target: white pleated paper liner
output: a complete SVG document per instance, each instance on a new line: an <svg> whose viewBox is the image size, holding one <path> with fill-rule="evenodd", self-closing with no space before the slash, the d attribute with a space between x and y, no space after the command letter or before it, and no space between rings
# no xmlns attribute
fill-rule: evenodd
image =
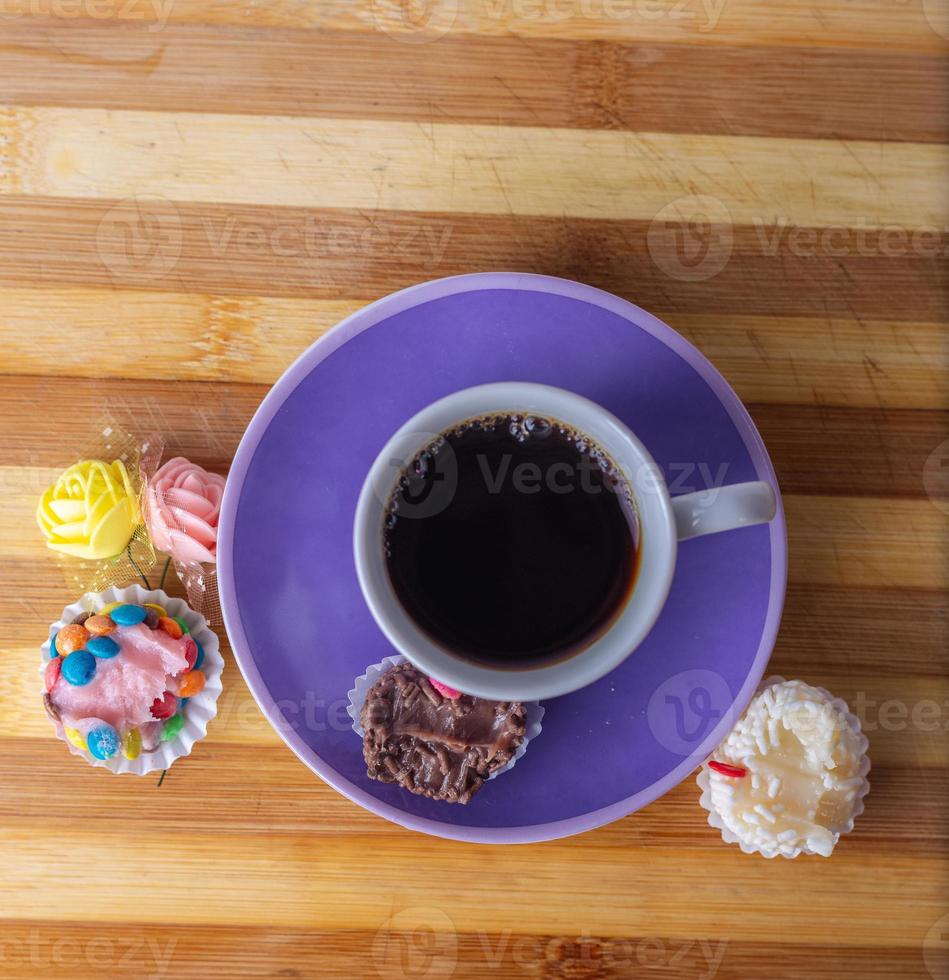
<svg viewBox="0 0 949 980"><path fill-rule="evenodd" d="M809 685L827 699L858 738L861 760L859 774L863 782L854 799L850 818L840 825L827 828L839 838L851 832L854 828L856 818L864 812L864 799L870 788L869 778L870 760L867 754L868 741L862 731L859 719L851 713L846 702L818 685ZM759 854L768 859L778 856L793 859L803 854L816 854L805 844L795 846L791 853L785 855L780 852L766 853L757 845L751 844L743 840L727 827L717 810L713 808L708 767L704 762L695 780L701 791L699 803L708 813L708 824L719 830L725 843L736 843L745 854ZM754 696L756 697L773 684L785 683L785 678L776 675L767 678L760 684Z"/></svg>
<svg viewBox="0 0 949 980"><path fill-rule="evenodd" d="M353 721L352 729L362 739L365 733L359 721L360 714L368 693L379 677L389 669L407 661L405 657L397 655L384 658L381 662L368 667L365 673L355 680L353 689L348 692L349 702L347 712ZM516 763L526 752L528 743L541 733L545 709L540 702L524 702L526 713L526 735L508 763L490 775L489 780L512 769Z"/></svg>
<svg viewBox="0 0 949 980"><path fill-rule="evenodd" d="M217 702L222 689L222 675L224 664L216 634L209 628L204 617L192 610L183 599L169 597L163 590L147 590L137 584L124 588L111 587L99 593L89 593L65 608L59 621L50 626L50 637L82 613L94 613L105 606L116 601L140 605L148 603L160 605L173 617L181 617L187 624L191 635L205 652L201 670L205 676L205 685L200 693L191 697L183 710L185 722L181 732L172 740L161 742L153 752L144 751L134 760L126 759L121 750L109 760L99 760L71 743L65 736L62 724L55 723L56 734L67 746L72 753L81 757L92 766L105 768L117 774L130 773L142 776L169 768L176 760L190 754L195 744L206 735L208 724L217 714ZM42 646L41 678L50 657L50 638ZM41 694L45 693L45 687L41 686Z"/></svg>

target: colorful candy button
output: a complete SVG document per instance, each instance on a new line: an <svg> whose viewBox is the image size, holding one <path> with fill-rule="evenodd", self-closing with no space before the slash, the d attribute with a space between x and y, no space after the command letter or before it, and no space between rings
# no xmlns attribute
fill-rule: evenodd
<svg viewBox="0 0 949 980"><path fill-rule="evenodd" d="M104 722L88 732L87 742L89 752L96 758L104 761L113 757L119 750L121 743L117 731L111 726Z"/></svg>
<svg viewBox="0 0 949 980"><path fill-rule="evenodd" d="M158 628L160 617L158 613L150 607L147 611L144 623L151 630L157 630Z"/></svg>
<svg viewBox="0 0 949 980"><path fill-rule="evenodd" d="M64 727L64 732L68 740L76 747L83 751L87 749L86 743L82 733L76 729L68 727Z"/></svg>
<svg viewBox="0 0 949 980"><path fill-rule="evenodd" d="M114 631L116 624L109 616L96 615L88 618L83 625L86 630L93 636L99 636L106 635Z"/></svg>
<svg viewBox="0 0 949 980"><path fill-rule="evenodd" d="M184 717L180 714L176 714L167 721L163 729L160 737L161 741L169 741L177 736L181 731L184 725Z"/></svg>
<svg viewBox="0 0 949 980"><path fill-rule="evenodd" d="M124 757L129 760L135 760L141 754L142 744L141 734L138 729L133 729L125 735L122 747Z"/></svg>
<svg viewBox="0 0 949 980"><path fill-rule="evenodd" d="M187 667L185 672L191 671L195 667L198 654L198 647L195 641L189 635L185 640L185 646L184 653L187 663Z"/></svg>
<svg viewBox="0 0 949 980"><path fill-rule="evenodd" d="M60 676L62 665L62 658L55 657L47 663L44 674L44 680L45 688L47 693L51 692Z"/></svg>
<svg viewBox="0 0 949 980"><path fill-rule="evenodd" d="M50 639L50 654L51 658L55 658L60 656L56 643L58 633L53 633Z"/></svg>
<svg viewBox="0 0 949 980"><path fill-rule="evenodd" d="M169 718L174 714L177 709L178 699L173 693L167 690L161 698L156 698L151 707L151 713L152 717L158 720L164 720Z"/></svg>
<svg viewBox="0 0 949 980"><path fill-rule="evenodd" d="M143 621L146 617L147 611L143 606L131 604L123 604L112 610L109 615L112 620L117 624L123 626L133 626Z"/></svg>
<svg viewBox="0 0 949 980"><path fill-rule="evenodd" d="M158 617L165 617L168 615L166 610L161 605L152 603L146 603L145 606L146 610L151 610L155 612Z"/></svg>
<svg viewBox="0 0 949 980"><path fill-rule="evenodd" d="M159 627L163 630L170 636L175 639L179 639L183 634L182 630L178 623L172 618L167 616L159 617Z"/></svg>
<svg viewBox="0 0 949 980"><path fill-rule="evenodd" d="M195 696L205 687L205 676L201 670L193 670L188 673L183 675L178 693L179 697L188 698Z"/></svg>
<svg viewBox="0 0 949 980"><path fill-rule="evenodd" d="M124 604L122 601L115 601L104 606L98 611L98 615L109 616L113 610Z"/></svg>
<svg viewBox="0 0 949 980"><path fill-rule="evenodd" d="M119 644L109 636L93 636L88 641L85 648L88 652L101 659L110 659L116 656L120 650Z"/></svg>
<svg viewBox="0 0 949 980"><path fill-rule="evenodd" d="M63 659L61 670L62 677L70 684L74 686L82 686L90 682L96 673L96 658L89 652L85 650L79 650L71 653Z"/></svg>
<svg viewBox="0 0 949 980"><path fill-rule="evenodd" d="M84 612L77 615L71 622L72 624L79 625L84 625L86 621L90 618L92 614L88 612Z"/></svg>
<svg viewBox="0 0 949 980"><path fill-rule="evenodd" d="M203 664L205 656L203 648L201 644L196 641L195 642L197 649L197 657L192 669L200 669Z"/></svg>
<svg viewBox="0 0 949 980"><path fill-rule="evenodd" d="M57 633L56 642L56 647L60 655L68 655L83 648L88 640L90 635L83 625L72 624L65 626Z"/></svg>
<svg viewBox="0 0 949 980"><path fill-rule="evenodd" d="M181 616L172 617L182 630L182 633L186 635L190 633L190 630L186 622Z"/></svg>
<svg viewBox="0 0 949 980"><path fill-rule="evenodd" d="M432 677L427 678L432 685L444 698L451 700L456 700L461 697L461 693L457 690L439 681Z"/></svg>

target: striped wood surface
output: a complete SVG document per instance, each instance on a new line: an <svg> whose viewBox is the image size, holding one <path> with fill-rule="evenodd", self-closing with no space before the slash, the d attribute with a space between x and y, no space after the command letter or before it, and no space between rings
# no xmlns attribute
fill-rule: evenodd
<svg viewBox="0 0 949 980"><path fill-rule="evenodd" d="M320 0L5 0L0 11L0 583L5 668L0 674L0 977L284 976L485 977L943 977L949 975L947 568L946 255L949 9L938 0ZM262 719L232 662L212 734L161 785L88 771L53 740L34 690L36 647L70 595L31 521L36 495L79 445L103 406L131 424L161 426L173 450L224 473L255 406L292 358L339 319L381 294L438 275L512 267L585 280L645 305L701 347L745 399L772 453L786 497L791 552L788 601L772 670L828 686L858 709L870 736L874 786L858 828L830 861L765 862L724 846L704 821L689 781L638 814L574 840L505 849L424 839L363 812L309 775Z"/></svg>

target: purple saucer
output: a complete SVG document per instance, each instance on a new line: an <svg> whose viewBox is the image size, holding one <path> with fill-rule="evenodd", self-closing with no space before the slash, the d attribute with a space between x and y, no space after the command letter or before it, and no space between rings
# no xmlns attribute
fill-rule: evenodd
<svg viewBox="0 0 949 980"><path fill-rule="evenodd" d="M752 479L777 482L764 445L738 397L708 361L682 337L648 313L614 296L575 282L528 274L492 273L437 280L384 298L350 317L309 348L273 387L250 424L234 459L222 507L219 536L219 584L226 626L240 669L264 714L302 761L343 794L371 811L414 830L466 841L508 843L554 839L598 827L650 803L685 778L718 743L751 697L765 670L777 633L786 585L786 530L781 505L773 523L683 542L668 603L647 640L620 668L585 690L547 702L543 730L513 770L489 782L467 807L434 802L367 778L361 744L346 715L347 693L366 667L393 653L373 621L359 591L352 555L352 520L359 490L372 461L392 433L420 408L453 391L482 383L512 380L540 382L573 390L603 405L630 426L664 470L672 495Z"/></svg>

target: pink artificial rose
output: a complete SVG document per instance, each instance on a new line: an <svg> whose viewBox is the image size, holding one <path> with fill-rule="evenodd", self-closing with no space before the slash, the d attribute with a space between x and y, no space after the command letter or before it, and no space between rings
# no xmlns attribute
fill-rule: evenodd
<svg viewBox="0 0 949 980"><path fill-rule="evenodd" d="M185 562L216 562L217 527L225 481L223 477L210 473L182 457L176 457L163 464L147 485L145 497L145 518L156 548L171 555L176 561Z"/></svg>

